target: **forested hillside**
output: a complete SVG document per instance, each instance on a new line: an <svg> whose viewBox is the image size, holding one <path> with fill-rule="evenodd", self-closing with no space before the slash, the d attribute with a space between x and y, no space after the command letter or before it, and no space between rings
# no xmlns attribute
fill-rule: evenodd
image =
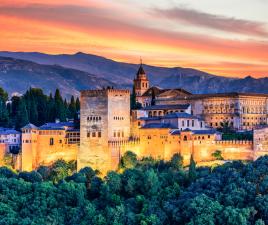
<svg viewBox="0 0 268 225"><path fill-rule="evenodd" d="M14 127L18 130L27 124L31 123L37 126L43 125L44 123L51 122L55 122L56 118L63 122L69 119L73 120L78 121L78 113L80 106L79 98L74 99L74 96L71 97L70 101L68 101L62 97L60 92L57 88L55 92L56 93L48 95L44 94L42 89L35 88L31 88L25 92L23 96L14 96L10 98L8 97L8 93L0 87L0 127Z"/></svg>
<svg viewBox="0 0 268 225"><path fill-rule="evenodd" d="M73 173L75 166L74 162L66 163L60 160L50 167L42 167L33 172L22 172L18 174L5 168L0 168L0 224L95 224L109 224L113 225L128 224L156 225L165 224L211 225L215 224L226 225L244 225L248 224L257 225L268 224L268 157L263 157L254 162L243 163L238 161L213 168L196 168L192 159L189 169L182 168L182 158L178 155L174 155L171 161L167 162L145 158L139 161L133 153L129 152L122 158L118 172L111 172L103 179L97 176L98 173L90 168L84 168L77 173Z"/></svg>

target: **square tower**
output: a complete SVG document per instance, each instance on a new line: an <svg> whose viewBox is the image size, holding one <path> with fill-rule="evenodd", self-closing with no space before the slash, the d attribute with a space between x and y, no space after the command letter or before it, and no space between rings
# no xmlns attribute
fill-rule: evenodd
<svg viewBox="0 0 268 225"><path fill-rule="evenodd" d="M111 167L112 152L108 149L108 141L121 141L128 139L130 135L130 92L127 90L119 90L108 88L101 90L91 90L81 91L80 106L80 148L78 154L78 170L84 167L89 166L100 171L104 175Z"/></svg>

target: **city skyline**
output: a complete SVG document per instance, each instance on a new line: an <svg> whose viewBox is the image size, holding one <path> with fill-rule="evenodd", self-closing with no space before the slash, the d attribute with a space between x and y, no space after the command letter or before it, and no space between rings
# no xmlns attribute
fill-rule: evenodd
<svg viewBox="0 0 268 225"><path fill-rule="evenodd" d="M169 67L181 66L194 68L219 75L242 77L249 75L256 77L262 77L267 76L268 66L268 17L265 10L268 6L266 1L258 0L253 3L249 0L243 1L239 0L233 1L217 2L209 0L203 0L201 4L193 0L187 1L146 1L142 2L133 0L121 1L89 0L79 0L74 3L70 1L51 1L37 0L9 1L1 0L0 13L0 24L2 28L2 33L0 37L0 50L11 51L35 51L53 54L84 52L99 55L119 61L135 63L139 63L141 56L146 64Z"/></svg>

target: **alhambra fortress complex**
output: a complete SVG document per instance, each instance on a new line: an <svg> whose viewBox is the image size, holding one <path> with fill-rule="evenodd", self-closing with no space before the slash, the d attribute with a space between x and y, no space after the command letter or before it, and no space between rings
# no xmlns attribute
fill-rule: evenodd
<svg viewBox="0 0 268 225"><path fill-rule="evenodd" d="M0 146L2 159L7 153L12 155L14 167L19 170L31 171L42 165L49 165L58 159L71 160L77 160L77 170L89 166L100 171L104 174L109 170L117 169L120 158L126 151L132 151L140 158L148 156L158 159L168 160L176 153L182 154L184 161L184 165L188 165L191 154L196 162L206 162L214 159L212 155L216 151L220 151L225 160L254 160L260 156L268 154L268 129L267 125L268 99L268 94L234 93L208 94L194 94L182 89L163 89L156 87L152 87L141 64L134 80L134 89L137 103L142 107L130 111L130 91L107 88L99 90L89 90L81 91L80 129L75 129L73 122L62 122L48 123L38 127L32 124L27 125L21 129L21 133L14 130L4 128L0 129ZM240 141L236 140L230 141L222 140L222 134L216 130L223 124L227 124L237 131L253 130L253 141ZM20 149L19 154L13 155L10 150L14 148Z"/></svg>

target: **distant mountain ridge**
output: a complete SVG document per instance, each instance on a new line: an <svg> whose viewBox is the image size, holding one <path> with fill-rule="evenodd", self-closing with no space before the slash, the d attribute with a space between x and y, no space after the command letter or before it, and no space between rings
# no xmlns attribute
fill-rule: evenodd
<svg viewBox="0 0 268 225"><path fill-rule="evenodd" d="M127 63L118 62L99 56L83 53L52 55L35 52L0 52L0 56L9 57L30 61L40 64L39 66L49 65L56 68L60 67L64 72L62 70L61 77L66 72L73 68L76 71L81 71L76 73L75 79L71 79L70 74L68 80L68 90L64 92L78 93L79 90L83 88L92 88L106 84L125 88L131 88L134 77L135 76L139 65ZM166 88L183 88L193 93L211 93L234 92L268 93L268 77L257 79L249 76L245 78L234 78L218 76L190 68L183 68L179 67L169 68L143 65L146 72L150 80L150 84ZM81 82L84 78L85 72L96 79L95 84L91 83ZM60 85L51 78L52 77L48 75L51 82L46 89L51 89ZM14 86L12 91L16 91L16 86ZM2 76L0 71L0 80L2 80Z"/></svg>
<svg viewBox="0 0 268 225"><path fill-rule="evenodd" d="M78 96L81 89L90 89L101 88L107 86L115 86L115 83L109 81L105 79L97 77L96 76L83 71L67 68L57 65L42 65L29 61L0 56L0 86L6 90L10 94L14 93L18 93L23 94L28 88L33 87L42 88L46 94L53 93L53 95L55 91L58 87L63 95L63 96L68 97L72 95Z"/></svg>

